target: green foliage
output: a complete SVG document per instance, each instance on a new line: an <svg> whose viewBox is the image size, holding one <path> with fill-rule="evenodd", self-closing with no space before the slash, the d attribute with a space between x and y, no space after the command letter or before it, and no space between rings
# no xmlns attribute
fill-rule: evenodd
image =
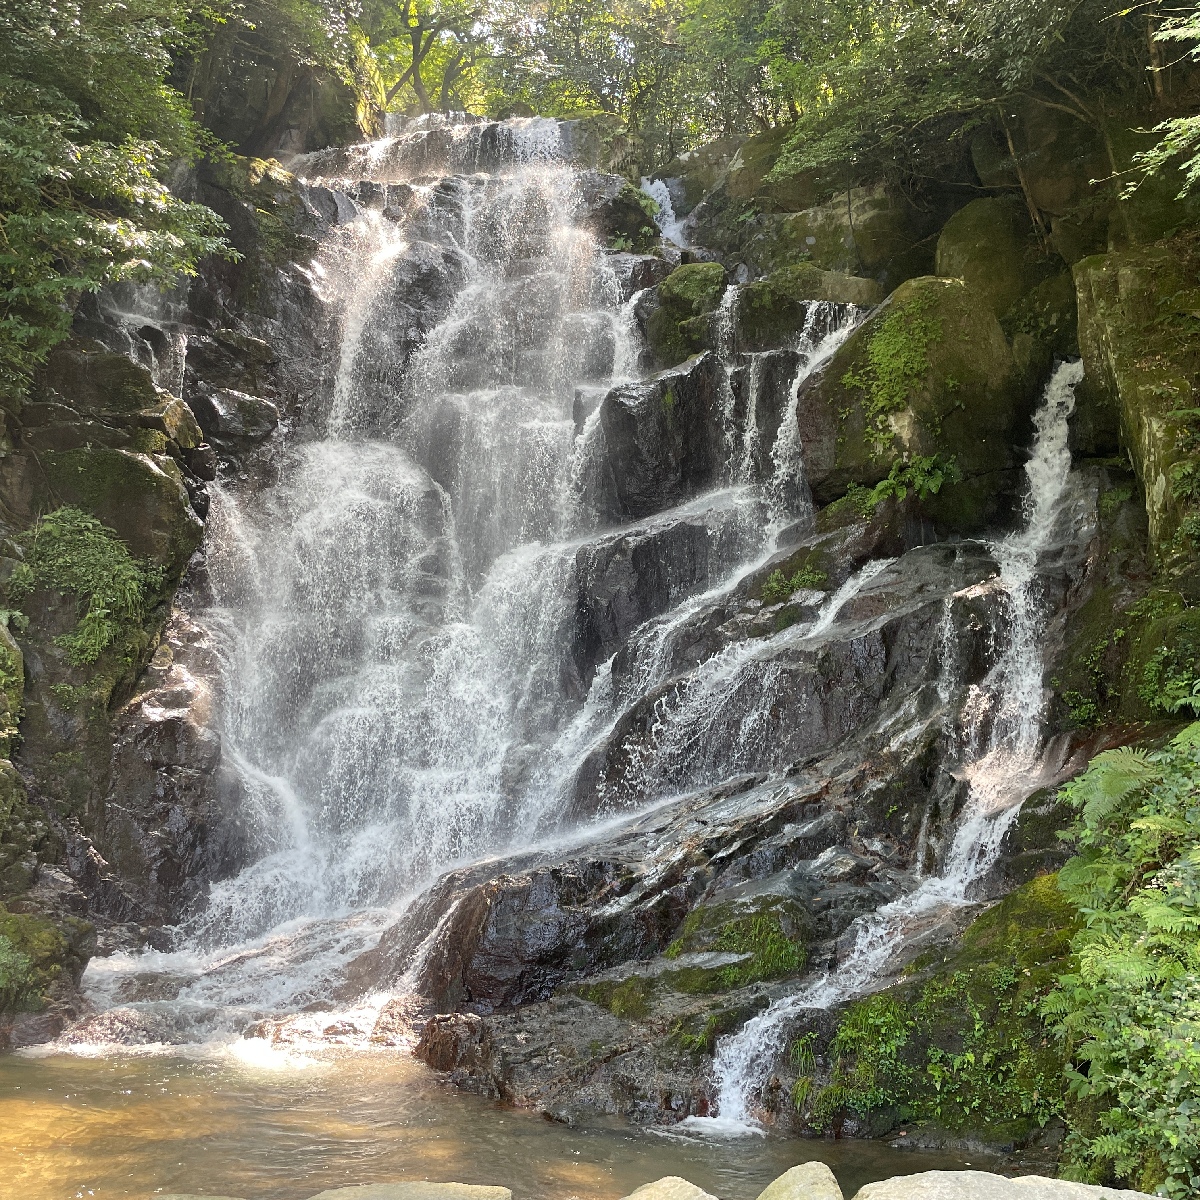
<svg viewBox="0 0 1200 1200"><path fill-rule="evenodd" d="M893 464L888 476L873 488L871 493L875 504L889 497L904 500L911 489L919 499L924 500L938 493L945 484L961 483L962 473L954 458L945 459L938 455L917 455Z"/></svg>
<svg viewBox="0 0 1200 1200"><path fill-rule="evenodd" d="M1102 754L1061 793L1081 814L1073 831L1081 852L1060 872L1060 887L1086 922L1072 943L1079 967L1063 976L1042 1007L1069 1058L1066 1078L1075 1101L1067 1150L1073 1174L1091 1179L1114 1175L1140 1189L1183 1197L1200 1186L1200 1039L1200 724L1193 724L1161 750L1113 750Z"/></svg>
<svg viewBox="0 0 1200 1200"><path fill-rule="evenodd" d="M842 376L843 385L861 392L868 438L879 454L891 443L893 436L889 423L890 416L906 407L914 391L923 385L929 368L928 349L941 335L941 321L929 314L931 298L922 296L888 311L872 335L866 350L866 361Z"/></svg>
<svg viewBox="0 0 1200 1200"><path fill-rule="evenodd" d="M79 666L93 664L105 650L117 640L125 624L139 622L162 581L162 571L134 560L116 533L79 509L61 508L43 517L18 539L26 556L13 572L8 587L10 597L18 601L39 586L75 596L80 614L75 630L54 640L66 650L69 663Z"/></svg>
<svg viewBox="0 0 1200 1200"><path fill-rule="evenodd" d="M201 256L227 250L220 221L208 208L179 200L162 182L174 159L193 159L205 141L182 99L165 84L172 49L185 35L188 11L175 0L67 0L50 6L38 0L12 0L0 9L0 298L0 396L19 394L32 371L69 329L71 305L80 293L119 279L164 284L192 272Z"/></svg>
<svg viewBox="0 0 1200 1200"><path fill-rule="evenodd" d="M764 604L772 605L785 601L794 593L803 589L820 589L827 583L827 574L815 566L804 563L788 578L781 569L777 569L770 574L763 588L762 597Z"/></svg>

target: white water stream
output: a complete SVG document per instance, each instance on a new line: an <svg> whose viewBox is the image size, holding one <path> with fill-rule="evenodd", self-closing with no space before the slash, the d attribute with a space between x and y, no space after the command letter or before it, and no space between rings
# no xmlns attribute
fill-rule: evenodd
<svg viewBox="0 0 1200 1200"><path fill-rule="evenodd" d="M948 910L968 903L969 887L993 866L1005 835L1026 796L1036 787L1041 747L1041 718L1044 705L1044 613L1037 591L1039 561L1070 514L1071 458L1067 443L1068 420L1074 408L1074 390L1083 374L1080 362L1058 366L1035 417L1036 439L1026 470L1029 486L1024 529L991 544L1008 607L1007 643L996 664L967 706L977 719L969 730L962 773L971 789L940 872L923 880L913 891L859 919L857 937L848 955L837 967L791 995L779 1000L719 1043L714 1066L716 1116L687 1118L680 1127L709 1136L743 1136L765 1132L754 1116L756 1101L785 1048L791 1022L803 1009L826 1008L863 992L882 977L907 936Z"/></svg>

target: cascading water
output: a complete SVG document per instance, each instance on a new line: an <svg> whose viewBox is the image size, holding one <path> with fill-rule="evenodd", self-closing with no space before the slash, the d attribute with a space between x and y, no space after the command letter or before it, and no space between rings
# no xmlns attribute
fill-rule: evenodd
<svg viewBox="0 0 1200 1200"><path fill-rule="evenodd" d="M665 611L632 634L643 691L667 676L668 660L644 650L770 555L779 522L810 512L796 437L771 463L772 525L755 484L717 490L629 529L604 530L584 488L599 436L595 409L579 424L578 400L631 376L639 355L631 298L584 221L580 171L552 160L561 134L555 123L472 124L432 124L351 151L325 152L295 166L315 178L347 173L376 183L346 187L358 197L357 216L333 231L311 270L338 329L337 370L315 436L285 445L270 485L257 493L217 488L210 518L208 562L215 603L201 618L223 643L223 753L241 781L241 811L255 860L237 875L213 885L205 908L187 922L174 954L118 955L94 966L90 986L101 1005L128 993L124 975L159 971L176 979L171 1015L201 1036L240 1029L256 1014L294 1010L331 992L346 961L369 946L414 893L448 866L530 841L563 823L574 772L635 696L613 684L611 659L591 670L573 655L580 573L597 538L649 537L679 521L704 528L708 570L669 584ZM814 304L798 349L801 377L824 361L860 316L851 309ZM638 803L730 767L665 753L669 768L645 779ZM698 690L719 704L736 662L716 662ZM431 162L440 170L491 168L491 174L427 176ZM739 473L733 442L725 480Z"/></svg>
<svg viewBox="0 0 1200 1200"><path fill-rule="evenodd" d="M1067 424L1074 407L1074 390L1084 374L1081 363L1066 363L1055 369L1035 418L1036 438L1026 470L1029 485L1024 529L991 544L1006 602L1004 650L982 684L972 689L965 706L966 732L962 772L971 789L940 870L908 893L859 920L856 940L843 962L804 988L778 1001L718 1044L714 1067L716 1116L688 1118L682 1125L695 1132L715 1136L741 1136L764 1133L754 1117L755 1104L784 1047L791 1021L804 1009L825 1008L865 991L883 974L907 934L946 911L967 904L971 885L994 865L1004 837L1026 796L1037 786L1044 701L1044 632L1046 615L1038 595L1039 565L1049 550L1078 536ZM948 635L943 645L944 660L952 657L953 647ZM953 631L949 618L943 622L944 635ZM941 684L943 700L950 691Z"/></svg>

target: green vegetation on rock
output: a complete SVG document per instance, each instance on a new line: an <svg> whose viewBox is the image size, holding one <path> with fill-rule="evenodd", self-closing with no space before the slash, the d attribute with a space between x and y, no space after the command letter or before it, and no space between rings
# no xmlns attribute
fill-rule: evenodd
<svg viewBox="0 0 1200 1200"><path fill-rule="evenodd" d="M162 585L162 569L135 561L115 532L76 508L61 508L43 517L19 539L25 551L25 560L15 568L8 584L9 597L18 603L38 586L74 596L80 612L75 630L54 639L67 652L68 662L79 667L92 664L117 640L126 624L140 623L153 596Z"/></svg>
<svg viewBox="0 0 1200 1200"><path fill-rule="evenodd" d="M870 335L864 360L842 375L842 385L860 392L866 419L868 439L878 454L891 444L894 434L888 419L907 405L912 392L922 384L929 369L929 348L942 334L942 325L933 311L929 293L921 293L911 300L892 306Z"/></svg>
<svg viewBox="0 0 1200 1200"><path fill-rule="evenodd" d="M911 966L912 979L846 1008L829 1047L830 1069L826 1078L819 1077L810 1037L793 1051L800 1079L792 1094L806 1120L817 1129L834 1129L842 1112L849 1111L883 1131L900 1121L930 1121L954 1132L987 1130L990 1136L1023 1134L1063 1112L1062 1058L1042 1023L1040 1003L1052 989L1078 923L1075 912L1058 891L1054 876L1043 876L1022 887L977 919L965 932L960 946L946 956L927 954Z"/></svg>
<svg viewBox="0 0 1200 1200"><path fill-rule="evenodd" d="M709 339L710 314L718 308L726 288L726 272L719 263L695 263L679 266L658 287L658 306L648 319L646 327L647 339L659 363L665 366L674 365L705 348Z"/></svg>
<svg viewBox="0 0 1200 1200"><path fill-rule="evenodd" d="M44 1005L46 991L59 977L70 954L70 946L63 934L52 922L36 916L9 912L5 905L0 904L0 1011L19 1009L37 1010Z"/></svg>

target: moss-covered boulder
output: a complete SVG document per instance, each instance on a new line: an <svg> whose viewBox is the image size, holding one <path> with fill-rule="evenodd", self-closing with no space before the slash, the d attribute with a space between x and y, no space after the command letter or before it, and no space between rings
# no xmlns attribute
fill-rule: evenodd
<svg viewBox="0 0 1200 1200"><path fill-rule="evenodd" d="M816 300L870 307L882 301L883 289L876 281L836 272L823 271L810 263L799 263L773 272L764 279L741 287L736 297L734 317L739 349L760 350L783 345L793 340L803 328L810 303Z"/></svg>
<svg viewBox="0 0 1200 1200"><path fill-rule="evenodd" d="M718 308L727 286L726 270L718 263L692 263L678 267L656 288L657 305L645 321L645 333L650 349L661 366L672 366L705 349L709 340L710 314Z"/></svg>
<svg viewBox="0 0 1200 1200"><path fill-rule="evenodd" d="M948 532L976 531L994 517L1006 488L1014 484L1014 447L1024 409L1021 382L1004 334L988 300L963 281L924 277L905 282L843 345L824 370L801 389L797 410L810 484L818 504L830 504L856 488L871 488L891 478L900 490L916 490L928 515Z"/></svg>
<svg viewBox="0 0 1200 1200"><path fill-rule="evenodd" d="M1079 915L1058 890L1055 875L1044 875L1019 888L969 926L954 950L929 952L910 966L908 979L887 990L844 1008L832 1039L825 1043L817 1031L799 1036L791 1056L798 1071L792 1099L808 1126L827 1133L845 1129L881 1134L901 1123L927 1122L1002 1148L1023 1145L1034 1131L1060 1115L1064 1101L1063 1059L1040 1016L1040 1004L1066 963Z"/></svg>
<svg viewBox="0 0 1200 1200"><path fill-rule="evenodd" d="M204 526L192 508L178 467L170 458L107 448L83 448L59 453L47 452L42 457L43 469L55 497L63 503L90 512L118 533L136 557L150 559L177 577L200 542Z"/></svg>
<svg viewBox="0 0 1200 1200"><path fill-rule="evenodd" d="M980 198L959 210L947 221L938 239L936 253L936 275L962 279L987 302L997 317L1001 317L1022 297L1047 275L1046 258L1035 240L1028 210L1016 196Z"/></svg>
<svg viewBox="0 0 1200 1200"><path fill-rule="evenodd" d="M1079 309L1079 343L1085 366L1085 386L1080 391L1080 416L1101 444L1092 450L1116 450L1112 433L1119 427L1121 444L1127 449L1144 493L1153 552L1162 565L1184 567L1200 543L1200 423L1196 417L1195 381L1200 373L1200 285L1200 254L1189 237L1150 246L1085 259L1073 268Z"/></svg>

